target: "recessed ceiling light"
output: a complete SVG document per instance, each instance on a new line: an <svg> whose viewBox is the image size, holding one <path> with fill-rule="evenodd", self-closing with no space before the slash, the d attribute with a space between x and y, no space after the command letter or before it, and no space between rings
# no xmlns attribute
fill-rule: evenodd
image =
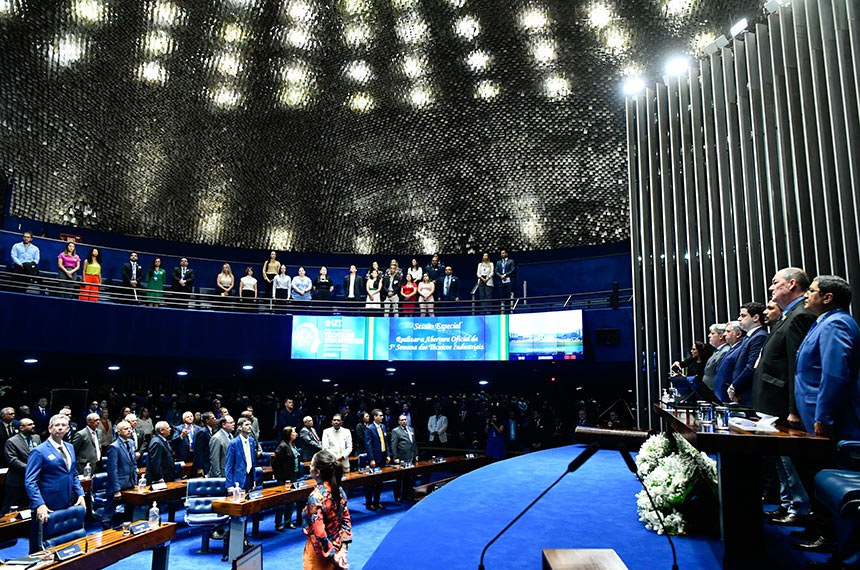
<svg viewBox="0 0 860 570"><path fill-rule="evenodd" d="M26 364L33 364L38 363L38 359L34 358L27 358L22 361Z"/></svg>
<svg viewBox="0 0 860 570"><path fill-rule="evenodd" d="M330 383L331 381L331 380L327 378L323 378L322 381L324 383Z"/></svg>
<svg viewBox="0 0 860 570"><path fill-rule="evenodd" d="M108 366L108 370L112 371L116 371L120 370L120 366L116 365L110 365L112 366Z"/></svg>
<svg viewBox="0 0 860 570"><path fill-rule="evenodd" d="M396 368L392 367L389 367L385 369L387 373L388 372L391 373L396 372Z"/></svg>
<svg viewBox="0 0 860 570"><path fill-rule="evenodd" d="M179 376L187 376L189 372L181 370L176 373Z"/></svg>
<svg viewBox="0 0 860 570"><path fill-rule="evenodd" d="M254 368L254 366L250 364L246 364L242 366L242 369L247 371L249 370L253 370Z"/></svg>
<svg viewBox="0 0 860 570"><path fill-rule="evenodd" d="M478 384L484 386L482 385L487 385L489 382L486 380L480 380L478 383Z"/></svg>

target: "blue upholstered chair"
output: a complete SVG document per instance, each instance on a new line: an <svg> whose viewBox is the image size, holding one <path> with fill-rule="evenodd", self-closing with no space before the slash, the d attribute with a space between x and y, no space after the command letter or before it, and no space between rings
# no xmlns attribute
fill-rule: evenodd
<svg viewBox="0 0 860 570"><path fill-rule="evenodd" d="M86 512L86 508L82 506L74 506L69 508L54 511L50 513L48 520L40 529L40 542L43 549L50 548L85 536L84 523Z"/></svg>
<svg viewBox="0 0 860 570"><path fill-rule="evenodd" d="M841 441L837 446L837 452L840 462L849 469L828 469L820 471L815 477L815 493L820 502L831 512L835 519L837 539L837 548L833 559L841 567L852 569L860 569L860 441Z"/></svg>
<svg viewBox="0 0 860 570"><path fill-rule="evenodd" d="M268 440L264 441L259 441L260 446L264 452L269 453L273 453L276 449L279 443L278 441L272 440Z"/></svg>
<svg viewBox="0 0 860 570"><path fill-rule="evenodd" d="M218 498L224 498L227 494L225 478L196 478L188 480L187 492L185 503L185 522L190 527L203 527L204 531L202 535L201 552L209 552L209 530L217 526L226 525L230 517L212 512L212 500Z"/></svg>
<svg viewBox="0 0 860 570"><path fill-rule="evenodd" d="M97 473L93 475L90 492L91 496L92 513L94 518L101 521L101 515L107 502L107 473Z"/></svg>

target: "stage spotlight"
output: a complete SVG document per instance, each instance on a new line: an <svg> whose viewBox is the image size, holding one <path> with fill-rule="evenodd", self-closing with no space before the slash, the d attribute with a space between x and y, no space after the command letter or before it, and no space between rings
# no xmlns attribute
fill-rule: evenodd
<svg viewBox="0 0 860 570"><path fill-rule="evenodd" d="M681 56L683 57L675 57L668 62L665 67L665 73L670 76L679 76L684 74L688 71L689 65L689 58Z"/></svg>
<svg viewBox="0 0 860 570"><path fill-rule="evenodd" d="M746 30L748 26L748 21L745 17L732 26L730 30L730 35L733 37L737 36Z"/></svg>
<svg viewBox="0 0 860 570"><path fill-rule="evenodd" d="M116 365L110 365L112 366L108 366L108 370L111 371L116 371L120 370L120 366Z"/></svg>
<svg viewBox="0 0 860 570"><path fill-rule="evenodd" d="M183 370L179 370L181 371L177 371L176 375L179 376L183 377L188 375L188 372Z"/></svg>
<svg viewBox="0 0 860 570"><path fill-rule="evenodd" d="M26 364L34 364L38 363L38 359L34 358L27 358L22 361Z"/></svg>
<svg viewBox="0 0 860 570"><path fill-rule="evenodd" d="M724 35L719 35L712 43L705 47L704 52L708 55L712 55L716 53L721 49L729 45L729 39Z"/></svg>
<svg viewBox="0 0 860 570"><path fill-rule="evenodd" d="M242 366L242 369L246 371L249 371L254 369L254 366L250 364L246 364Z"/></svg>
<svg viewBox="0 0 860 570"><path fill-rule="evenodd" d="M629 96L637 94L641 92L645 89L645 83L643 79L639 77L631 77L624 82L623 89L624 94Z"/></svg>

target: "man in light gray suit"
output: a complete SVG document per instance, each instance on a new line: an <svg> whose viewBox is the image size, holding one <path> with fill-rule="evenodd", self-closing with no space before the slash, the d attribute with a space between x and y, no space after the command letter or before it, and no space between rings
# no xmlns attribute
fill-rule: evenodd
<svg viewBox="0 0 860 570"><path fill-rule="evenodd" d="M705 365L702 381L709 389L713 390L717 367L719 363L728 353L730 348L725 338L726 325L723 323L715 323L709 327L708 343L716 350L709 358Z"/></svg>
<svg viewBox="0 0 860 570"><path fill-rule="evenodd" d="M98 464L101 457L101 448L98 428L100 417L98 413L91 413L86 416L86 426L75 433L72 442L75 451L77 471L79 475L83 474L86 465L90 464L93 474L98 471Z"/></svg>
<svg viewBox="0 0 860 570"><path fill-rule="evenodd" d="M219 419L218 425L219 429L211 438L209 443L210 465L209 477L224 477L228 447L231 440L235 425L233 418L229 414Z"/></svg>
<svg viewBox="0 0 860 570"><path fill-rule="evenodd" d="M30 451L41 443L39 436L35 434L35 424L31 418L23 418L18 425L19 433L7 439L4 450L4 454L8 468L5 486L5 498L2 508L2 515L10 512L13 506L22 509L29 508L29 500L25 488L25 474L27 462Z"/></svg>
<svg viewBox="0 0 860 570"><path fill-rule="evenodd" d="M391 440L390 444L392 461L396 464L407 462L416 462L418 453L414 430L407 425L407 416L401 415L398 420L399 426L391 430ZM399 502L407 500L411 498L413 485L413 478L404 475L395 482L393 490L395 502Z"/></svg>

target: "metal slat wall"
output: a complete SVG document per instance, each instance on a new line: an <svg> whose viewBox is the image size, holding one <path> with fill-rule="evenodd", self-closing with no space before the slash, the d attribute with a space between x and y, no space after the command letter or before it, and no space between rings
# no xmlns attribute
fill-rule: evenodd
<svg viewBox="0 0 860 570"><path fill-rule="evenodd" d="M700 60L684 77L669 77L627 100L627 112L630 204L634 278L636 343L639 366L637 404L639 427L654 427L650 405L668 385L669 363L688 354L692 340L706 340L708 324L734 319L742 302L768 300L767 286L776 269L790 265L804 267L811 275L833 273L846 277L855 287L854 312L860 307L860 116L860 0L793 0L717 52Z"/></svg>

